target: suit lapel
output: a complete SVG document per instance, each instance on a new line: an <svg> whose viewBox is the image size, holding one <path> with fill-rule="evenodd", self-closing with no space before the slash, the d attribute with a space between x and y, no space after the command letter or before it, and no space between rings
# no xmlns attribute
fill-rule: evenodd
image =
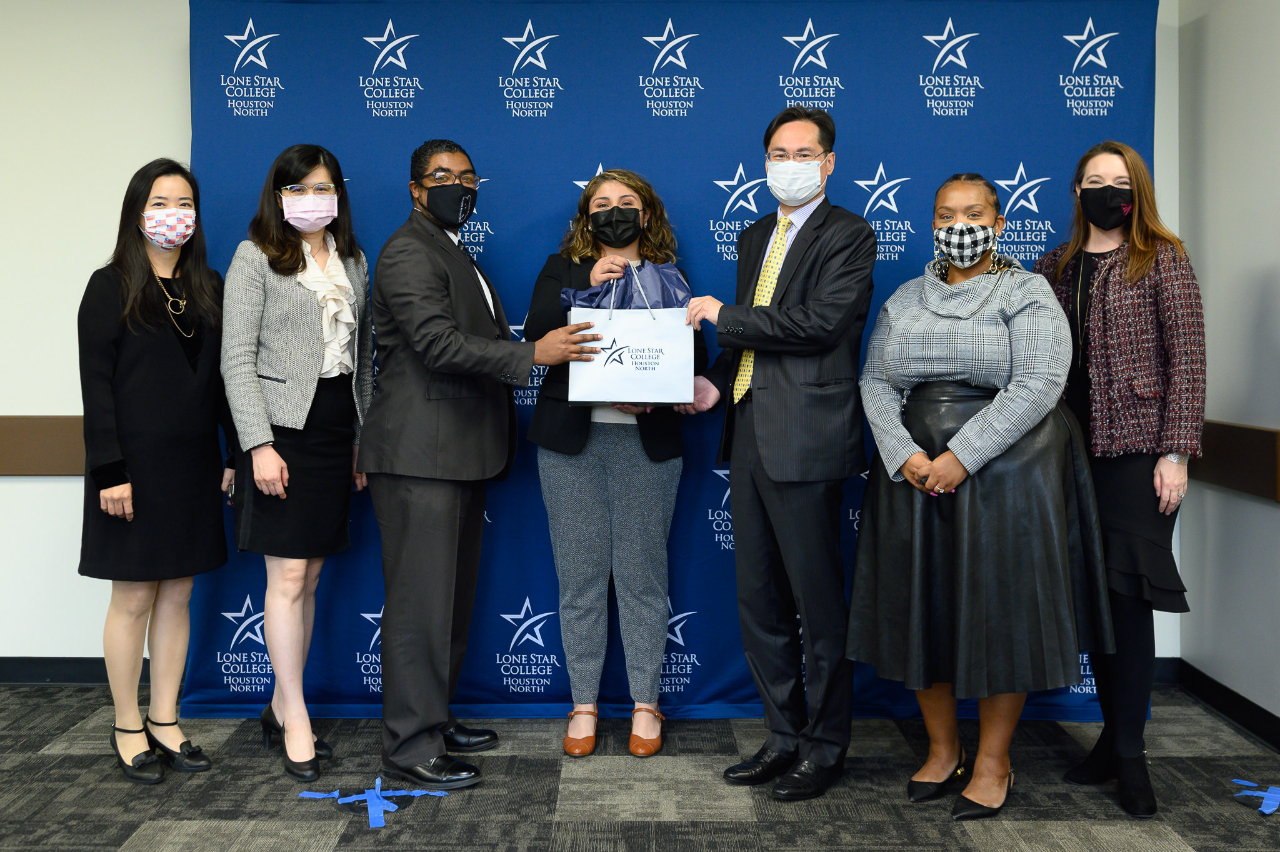
<svg viewBox="0 0 1280 852"><path fill-rule="evenodd" d="M482 313L501 331L505 329L508 338L510 334L501 312L496 292L473 259L469 251L460 244L455 244L449 235L429 220L419 211L415 209L414 213L429 235L440 247L445 254L453 259L463 270L460 274L470 285L470 289L474 296L480 300ZM488 301L481 290L482 286L487 287L493 299L493 312L490 311ZM478 270L485 283L481 284L476 275Z"/></svg>
<svg viewBox="0 0 1280 852"><path fill-rule="evenodd" d="M771 302L772 306L780 303L806 250L816 237L816 231L821 225L831 205L825 198L813 212L796 235L786 254Z"/></svg>

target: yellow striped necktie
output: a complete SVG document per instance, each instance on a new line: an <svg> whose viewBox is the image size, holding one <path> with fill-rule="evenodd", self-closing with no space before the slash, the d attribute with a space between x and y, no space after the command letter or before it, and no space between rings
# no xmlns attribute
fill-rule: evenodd
<svg viewBox="0 0 1280 852"><path fill-rule="evenodd" d="M785 253L786 245L786 235L792 223L786 216L779 216L776 234L769 253L765 261L755 289L752 307L769 305L774 294L778 277ZM739 365L738 371L733 384L733 402L738 403L750 388L754 363L755 350L744 350Z"/></svg>

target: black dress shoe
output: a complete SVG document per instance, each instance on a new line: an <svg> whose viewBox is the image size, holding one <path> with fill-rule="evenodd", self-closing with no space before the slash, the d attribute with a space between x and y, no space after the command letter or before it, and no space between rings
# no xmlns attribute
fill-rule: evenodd
<svg viewBox="0 0 1280 852"><path fill-rule="evenodd" d="M795 764L796 756L779 754L764 746L752 758L744 762L728 767L722 775L729 784L746 786L766 783L784 774Z"/></svg>
<svg viewBox="0 0 1280 852"><path fill-rule="evenodd" d="M158 723L148 717L144 718L144 728L149 743L153 748L158 749L161 762L176 771L193 773L208 771L212 766L210 758L202 752L201 747L192 745L191 740L184 740L177 751L168 748L149 730L153 726L165 727L178 725L177 721L166 723Z"/></svg>
<svg viewBox="0 0 1280 852"><path fill-rule="evenodd" d="M954 804L951 815L953 819L957 821L979 819L993 816L999 813L1008 801L1012 789L1014 778L1014 774L1011 770L1008 775L1005 800L997 807L989 807L969 799L962 794L958 796Z"/></svg>
<svg viewBox="0 0 1280 852"><path fill-rule="evenodd" d="M294 761L290 759L287 749L287 744L284 738L284 730L282 727L281 731L282 749L282 763L287 774L300 781L309 782L317 780L320 776L318 755L303 761Z"/></svg>
<svg viewBox="0 0 1280 852"><path fill-rule="evenodd" d="M428 790L452 790L474 786L482 781L481 771L476 767L445 754L411 767L401 767L393 764L384 758L382 766L384 774L408 781Z"/></svg>
<svg viewBox="0 0 1280 852"><path fill-rule="evenodd" d="M842 765L830 767L822 767L808 760L802 760L778 780L771 792L772 798L783 801L797 801L815 798L821 795L840 778L843 769Z"/></svg>
<svg viewBox="0 0 1280 852"><path fill-rule="evenodd" d="M1116 757L1119 804L1129 815L1145 820L1155 815L1158 809L1148 772L1146 755L1144 753L1134 757Z"/></svg>
<svg viewBox="0 0 1280 852"><path fill-rule="evenodd" d="M1100 785L1116 778L1116 757L1114 747L1114 739L1104 728L1091 752L1084 761L1064 774L1064 780L1069 783L1079 785Z"/></svg>
<svg viewBox="0 0 1280 852"><path fill-rule="evenodd" d="M280 736L283 744L283 728L269 703L262 712L260 717L263 736L263 742L264 748L271 748L273 735ZM321 739L315 737L313 745L316 757L323 760L331 759L333 754L331 746Z"/></svg>
<svg viewBox="0 0 1280 852"><path fill-rule="evenodd" d="M964 750L962 749L957 765L950 775L945 779L939 782L933 782L908 780L907 791L909 800L914 803L922 802L938 798L945 793L946 789L952 781L963 777L966 771L964 765L966 757Z"/></svg>
<svg viewBox="0 0 1280 852"><path fill-rule="evenodd" d="M116 741L115 732L131 734L138 734L145 733L144 729L136 730L120 729L113 725L110 737L111 744L122 772L129 781L140 784L151 785L160 783L164 776L164 769L156 756L150 749L133 756L130 761L126 762L123 757Z"/></svg>
<svg viewBox="0 0 1280 852"><path fill-rule="evenodd" d="M496 747L499 743L498 735L495 731L484 729L470 729L458 722L441 732L448 752L467 753L482 752Z"/></svg>

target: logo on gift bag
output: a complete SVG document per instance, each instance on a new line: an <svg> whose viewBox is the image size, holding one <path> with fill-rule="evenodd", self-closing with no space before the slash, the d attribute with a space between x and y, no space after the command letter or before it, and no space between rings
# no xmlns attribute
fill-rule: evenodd
<svg viewBox="0 0 1280 852"><path fill-rule="evenodd" d="M1097 33L1090 16L1082 33L1076 35L1066 34L1062 37L1077 49L1070 74L1060 74L1058 82L1072 116L1106 116L1109 109L1114 108L1118 91L1124 88L1121 84L1119 75L1109 73L1104 50L1120 32ZM1108 71L1104 74L1094 73L1078 73L1091 64Z"/></svg>
<svg viewBox="0 0 1280 852"><path fill-rule="evenodd" d="M1050 178L1028 179L1024 163L1020 161L1014 177L1006 180L994 180L995 184L1010 194L1005 206L1006 224L1000 236L997 251L1018 261L1028 268L1045 253L1048 248L1057 242L1056 232L1051 221L1040 212L1038 205L1037 193Z"/></svg>
<svg viewBox="0 0 1280 852"><path fill-rule="evenodd" d="M975 107L977 92L984 88L977 75L971 74L964 51L972 40L978 36L978 32L957 34L952 19L948 18L942 33L937 35L923 35L924 39L936 48L937 52L929 73L919 75L919 83L925 99L925 104L933 116L965 116ZM964 73L947 72L950 64L962 69Z"/></svg>
<svg viewBox="0 0 1280 852"><path fill-rule="evenodd" d="M606 354L604 364L605 368L611 364L616 364L620 366L625 366L623 359L625 353L629 350L630 346L618 346L616 336L609 346L600 346L601 354Z"/></svg>
<svg viewBox="0 0 1280 852"><path fill-rule="evenodd" d="M504 685L512 693L543 693L551 684L551 677L560 665L557 655L540 652L520 651L520 646L529 643L545 650L545 640L541 632L550 618L557 614L554 610L535 614L528 595L520 611L514 614L500 614L501 618L516 627L507 653L495 653L495 662Z"/></svg>
<svg viewBox="0 0 1280 852"><path fill-rule="evenodd" d="M239 612L221 612L235 627L226 652L216 652L216 659L223 681L229 692L265 692L273 685L273 672L266 649L263 634L264 612L254 610L250 594L246 596ZM254 642L262 650L254 650Z"/></svg>
<svg viewBox="0 0 1280 852"><path fill-rule="evenodd" d="M250 65L257 65L264 71L269 70L265 53L273 38L279 37L280 33L257 34L253 20L249 19L243 34L230 34L223 36L238 49L231 75L220 75L219 85L227 100L228 108L235 117L263 117L268 116L280 91L284 90L279 77L245 73Z"/></svg>

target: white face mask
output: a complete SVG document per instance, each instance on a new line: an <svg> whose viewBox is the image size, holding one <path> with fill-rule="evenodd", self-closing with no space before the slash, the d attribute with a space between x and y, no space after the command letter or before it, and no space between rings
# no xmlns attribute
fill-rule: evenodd
<svg viewBox="0 0 1280 852"><path fill-rule="evenodd" d="M788 161L767 164L767 185L771 193L785 206L798 207L813 199L821 190L823 181L821 170L825 157L820 160L814 160L803 163Z"/></svg>

